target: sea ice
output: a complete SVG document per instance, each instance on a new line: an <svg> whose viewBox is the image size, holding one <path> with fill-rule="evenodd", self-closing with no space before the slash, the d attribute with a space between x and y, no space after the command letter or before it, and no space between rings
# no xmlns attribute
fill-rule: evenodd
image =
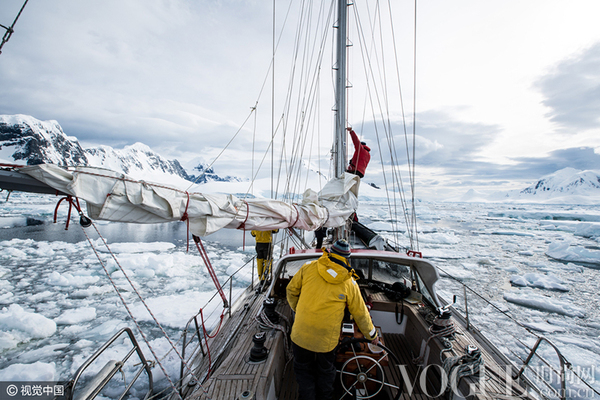
<svg viewBox="0 0 600 400"><path fill-rule="evenodd" d="M54 320L58 325L71 325L94 320L96 317L96 308L92 307L83 307L75 309L67 309L64 313Z"/></svg>
<svg viewBox="0 0 600 400"><path fill-rule="evenodd" d="M16 304L12 304L7 308L3 308L0 312L0 330L7 332L15 330L23 333L31 338L45 338L54 334L57 328L56 323L52 320L47 318L40 314L26 311L20 306Z"/></svg>
<svg viewBox="0 0 600 400"><path fill-rule="evenodd" d="M42 360L43 359L50 359L48 360L56 359L60 354L59 350L64 349L70 345L67 343L59 343L50 345L40 348L22 353L17 358L18 361L24 363L29 363Z"/></svg>
<svg viewBox="0 0 600 400"><path fill-rule="evenodd" d="M537 321L539 322L522 322L523 325L530 328L540 332L548 333L559 332L565 332L566 328L559 326L553 325L547 322L541 321Z"/></svg>
<svg viewBox="0 0 600 400"><path fill-rule="evenodd" d="M54 362L48 363L38 361L32 364L26 364L16 363L8 366L7 368L0 370L0 381L54 381L56 374L56 367Z"/></svg>
<svg viewBox="0 0 600 400"><path fill-rule="evenodd" d="M69 273L65 273L61 274L56 271L52 271L46 281L49 285L58 286L73 286L77 287L84 286L97 282L100 278L98 276L74 275Z"/></svg>
<svg viewBox="0 0 600 400"><path fill-rule="evenodd" d="M108 244L110 250L114 253L146 253L155 251L157 252L161 252L173 249L176 247L173 243L165 242L153 242L149 243L135 242L122 242L120 243L112 243ZM103 244L97 248L102 252L108 252L108 249Z"/></svg>
<svg viewBox="0 0 600 400"><path fill-rule="evenodd" d="M438 267L441 276L446 276L460 280L473 279L474 275L472 271L463 269L459 267L457 267L450 265L445 265L442 267Z"/></svg>
<svg viewBox="0 0 600 400"><path fill-rule="evenodd" d="M521 276L519 275L513 275L510 279L511 284L515 286L527 287L526 286L544 289L566 292L570 290L557 276L550 274L546 275L534 273L528 273Z"/></svg>
<svg viewBox="0 0 600 400"><path fill-rule="evenodd" d="M554 259L562 261L579 262L597 265L600 265L600 251L592 250L586 248L582 246L573 245L573 247L569 241L565 241L561 242L554 242L550 244L548 250L546 251L546 255Z"/></svg>
<svg viewBox="0 0 600 400"><path fill-rule="evenodd" d="M550 297L535 294L530 292L516 291L512 291L510 292L505 292L503 298L507 301L515 304L534 309L554 313L576 317L583 318L586 316L585 310L567 301L558 300Z"/></svg>

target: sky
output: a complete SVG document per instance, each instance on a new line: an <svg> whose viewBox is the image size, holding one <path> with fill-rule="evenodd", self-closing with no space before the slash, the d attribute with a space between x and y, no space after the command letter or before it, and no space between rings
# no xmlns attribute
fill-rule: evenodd
<svg viewBox="0 0 600 400"><path fill-rule="evenodd" d="M30 0L0 55L0 114L27 114L41 120L57 120L68 135L77 137L84 148L102 144L118 148L142 141L166 158L177 159L188 168L200 160L211 163L235 135L235 140L213 166L217 174L248 177L269 150L270 127L254 129L255 121L271 119L270 81L269 72L273 47L273 3L259 0L126 0L89 1L85 0ZM600 2L593 0L540 0L489 2L474 0L422 0L417 2L416 116L416 176L420 190L439 197L451 192L508 190L522 188L545 175L566 167L600 170L600 23ZM412 131L414 1L393 1L394 17L408 131ZM376 133L364 119L364 106L350 105L348 120L373 149L373 157L365 178L380 185L381 163L375 143ZM10 25L20 9L23 0L0 1L0 25ZM294 18L297 1L276 1L276 26ZM396 143L404 142L400 107L393 108L391 125L398 134ZM286 65L275 63L276 80L285 90ZM365 101L357 84L351 97L358 104ZM285 92L275 89L277 107L284 103ZM331 113L331 104L320 104L325 113ZM323 68L330 68L330 58L324 57ZM327 145L318 154L326 159ZM331 128L326 123L319 131ZM282 38L281 48L289 42ZM370 8L378 2L369 0ZM359 63L359 56L349 56Z"/></svg>

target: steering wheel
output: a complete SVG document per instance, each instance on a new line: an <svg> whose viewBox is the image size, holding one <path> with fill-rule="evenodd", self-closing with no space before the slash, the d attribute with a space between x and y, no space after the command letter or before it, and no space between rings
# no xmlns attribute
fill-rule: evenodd
<svg viewBox="0 0 600 400"><path fill-rule="evenodd" d="M392 363L392 368L399 364L398 358L386 347L381 344L377 344L383 351L382 353L372 356L361 354L357 354L353 345L357 343L369 343L370 341L364 338L352 338L339 344L336 349L336 354L342 349L348 347L352 350L353 356L343 363L338 372L340 376L340 382L344 392L340 399L342 399L347 395L356 396L357 399L369 399L374 397L380 393L384 388L387 388L391 399L398 400L402 393L402 382L397 386L386 381L385 373L381 362L386 359Z"/></svg>

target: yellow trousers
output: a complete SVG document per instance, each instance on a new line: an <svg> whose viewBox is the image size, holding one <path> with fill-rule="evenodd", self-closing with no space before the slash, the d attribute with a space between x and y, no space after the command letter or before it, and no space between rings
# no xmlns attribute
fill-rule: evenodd
<svg viewBox="0 0 600 400"><path fill-rule="evenodd" d="M263 281L271 272L271 264L272 264L270 259L263 259L257 258L257 271L261 281Z"/></svg>

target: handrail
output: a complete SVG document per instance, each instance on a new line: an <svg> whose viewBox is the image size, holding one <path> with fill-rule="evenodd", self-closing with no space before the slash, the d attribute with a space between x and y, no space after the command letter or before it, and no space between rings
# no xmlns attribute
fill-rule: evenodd
<svg viewBox="0 0 600 400"><path fill-rule="evenodd" d="M202 344L203 341L200 329L204 329L198 324L198 316L200 315L200 311L199 311L189 319L183 331L182 338L182 360L180 368L180 377L183 378L184 368L184 360L186 359L186 349L192 342L196 335L198 339L197 347L192 348L190 355L187 358L190 359L195 356L199 348L203 357L206 356L208 349L206 351ZM252 259L248 261L225 280L221 286L223 289L229 282L229 316L231 316L231 309L233 305L232 291L233 287L233 277L248 267L248 264L251 264L251 285L254 286L255 271L254 264L255 256ZM218 292L217 290L213 295L200 309L206 309L217 296ZM189 339L189 341L187 336L188 332L192 333L190 327L193 322L195 326L195 330ZM183 394L183 379L180 379L179 388L180 394ZM205 347L209 344L205 342ZM195 377L193 377L194 381L195 382Z"/></svg>
<svg viewBox="0 0 600 400"><path fill-rule="evenodd" d="M566 385L565 370L565 366L570 369L572 364L565 358L557 347L549 340L543 336L539 336L535 344L532 348L528 356L523 365L517 374L513 376L513 379L517 379L523 374L525 370L529 365L529 363L533 357L536 353L538 348L542 341L546 342L556 351L561 365L560 366L561 390L560 395L561 400L566 400ZM552 369L555 373L557 372L553 369ZM546 361L542 359L546 364Z"/></svg>
<svg viewBox="0 0 600 400"><path fill-rule="evenodd" d="M130 328L123 328L118 332L98 350L80 366L76 373L74 378L69 382L72 389L69 392L68 400L72 400L76 385L84 371L108 348L124 333L127 333L133 347L123 359L119 362L110 362L103 368L102 373L106 368L106 376L98 381L96 386L83 400L91 400L95 398L108 383L112 378L124 365L134 352L136 352L141 362L142 366L137 372L134 377L119 398L121 400L127 393L141 374L144 369L148 377L149 384L149 388L143 400L148 399L153 390L153 383L152 374L149 363L145 358Z"/></svg>

